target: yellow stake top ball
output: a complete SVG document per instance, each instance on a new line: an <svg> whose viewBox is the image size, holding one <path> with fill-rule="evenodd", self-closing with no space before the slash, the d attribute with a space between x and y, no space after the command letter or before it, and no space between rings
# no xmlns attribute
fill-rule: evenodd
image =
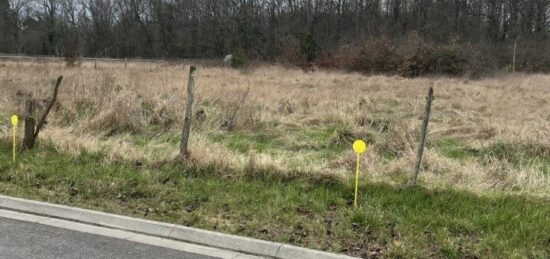
<svg viewBox="0 0 550 259"><path fill-rule="evenodd" d="M366 150L366 143L364 141L360 140L356 140L353 144L353 149L355 153L360 154L365 152Z"/></svg>
<svg viewBox="0 0 550 259"><path fill-rule="evenodd" d="M18 123L18 116L16 115L12 115L11 118L11 122L13 126L16 126Z"/></svg>

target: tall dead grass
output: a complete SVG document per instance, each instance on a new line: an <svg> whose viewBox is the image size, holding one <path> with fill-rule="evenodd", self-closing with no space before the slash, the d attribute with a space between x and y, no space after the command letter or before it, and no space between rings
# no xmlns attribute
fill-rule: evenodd
<svg viewBox="0 0 550 259"><path fill-rule="evenodd" d="M214 165L232 172L273 171L290 177L300 175L311 177L346 177L351 171L354 156L347 150L342 151L333 158L312 159L312 154L306 147L293 151L261 152L238 152L210 138L211 133L221 133L220 127L245 90L251 88L246 100L239 110L233 131L246 133L277 132L281 138L294 135L305 128L337 127L329 143L345 145L354 138L363 138L371 145L365 158L371 180L399 183L406 179L414 158L414 152L427 86L435 80L435 97L429 139L457 139L473 149L482 149L500 141L513 144L535 144L546 148L550 147L550 76L515 74L477 80L458 78L428 78L408 79L399 77L371 76L333 71L318 71L311 73L275 66L264 66L243 71L213 67L199 69L196 88L195 119L191 143L194 164ZM153 163L169 159L177 155L177 145L157 140L155 136L177 135L182 122L187 67L183 65L131 64L127 68L117 63L98 63L96 70L93 63L84 63L81 67L69 68L62 63L19 63L5 61L0 63L0 114L5 115L18 110L18 92L31 92L40 97L48 96L51 89L51 81L61 74L65 77L60 91L59 102L44 133L44 138L53 140L60 149L76 153L82 150L105 151L111 160L138 160ZM476 191L507 190L549 195L549 175L545 175L538 165L513 165L504 159L478 158L455 159L441 154L435 146L429 146L421 178L425 185L438 186L455 186ZM152 141L140 146L133 143L133 136L152 136ZM288 138L285 143L292 145L299 142L307 146L309 139ZM0 133L6 137L9 132L5 119L0 126Z"/></svg>

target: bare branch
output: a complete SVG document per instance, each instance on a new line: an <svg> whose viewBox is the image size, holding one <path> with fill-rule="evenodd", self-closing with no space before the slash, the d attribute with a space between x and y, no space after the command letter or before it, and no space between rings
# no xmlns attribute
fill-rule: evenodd
<svg viewBox="0 0 550 259"><path fill-rule="evenodd" d="M34 133L34 139L36 139L46 120L46 118L54 104L57 99L58 90L61 83L63 79L63 76L59 76L55 85L52 98L46 109L44 111L40 118L40 119L36 127L36 129Z"/></svg>

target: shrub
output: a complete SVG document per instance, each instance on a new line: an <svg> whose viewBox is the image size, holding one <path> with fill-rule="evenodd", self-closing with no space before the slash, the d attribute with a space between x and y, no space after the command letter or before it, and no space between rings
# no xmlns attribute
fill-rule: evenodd
<svg viewBox="0 0 550 259"><path fill-rule="evenodd" d="M435 46L425 41L415 32L411 32L404 38L396 44L386 37L377 38L358 45L345 45L337 48L328 54L321 57L317 63L320 67L328 68L345 69L365 73L398 73L403 76L408 77L414 77L434 74L461 75L471 71L474 66L482 66L471 61L474 56L473 48L469 48L459 45L457 39L452 39L447 45ZM479 67L475 69L481 71Z"/></svg>
<svg viewBox="0 0 550 259"><path fill-rule="evenodd" d="M435 50L432 56L434 67L433 71L438 74L459 75L464 73L466 69L467 59L463 56L455 51L452 47L440 47Z"/></svg>
<svg viewBox="0 0 550 259"><path fill-rule="evenodd" d="M317 64L319 67L333 69L342 69L351 67L353 57L352 53L354 48L349 45L345 45L340 47L339 47L334 50L333 51L322 56L318 59Z"/></svg>
<svg viewBox="0 0 550 259"><path fill-rule="evenodd" d="M233 55L232 59L231 60L231 66L234 68L243 68L247 66L249 61L245 51L244 49L237 49Z"/></svg>
<svg viewBox="0 0 550 259"><path fill-rule="evenodd" d="M79 54L78 45L75 43L69 46L65 49L63 54L65 62L66 62L66 66L70 67L79 66L81 65L80 52Z"/></svg>
<svg viewBox="0 0 550 259"><path fill-rule="evenodd" d="M433 62L432 57L433 51L433 47L422 39L416 32L410 32L401 42L399 46L397 51L399 56L401 57L401 61L399 66L398 71L402 76L411 77L421 76L432 72L432 64Z"/></svg>
<svg viewBox="0 0 550 259"><path fill-rule="evenodd" d="M460 75L466 72L469 61L462 47L457 43L457 39L452 39L448 45L437 48L432 55L433 65L434 66L433 71L438 74L456 75Z"/></svg>
<svg viewBox="0 0 550 259"><path fill-rule="evenodd" d="M537 43L518 43L516 70L523 71L531 72L546 73L550 72L550 48L547 44ZM509 55L511 58L512 54Z"/></svg>
<svg viewBox="0 0 550 259"><path fill-rule="evenodd" d="M391 41L386 37L382 37L368 42L359 47L355 56L348 67L348 69L365 73L395 72L397 70L399 62L399 58Z"/></svg>
<svg viewBox="0 0 550 259"><path fill-rule="evenodd" d="M312 34L307 34L304 38L301 45L301 51L303 55L307 62L313 62L317 57L317 44L314 39Z"/></svg>
<svg viewBox="0 0 550 259"><path fill-rule="evenodd" d="M477 77L485 74L489 74L499 69L500 59L496 54L501 53L500 49L495 54L495 49L491 47L485 45L479 44L474 45L467 45L463 46L463 50L468 60L467 70L466 73L473 77Z"/></svg>
<svg viewBox="0 0 550 259"><path fill-rule="evenodd" d="M299 63L303 58L301 57L300 48L300 44L299 40L295 37L290 35L286 35L282 40L281 46L282 45L280 53L276 59L276 61L281 63L294 65Z"/></svg>

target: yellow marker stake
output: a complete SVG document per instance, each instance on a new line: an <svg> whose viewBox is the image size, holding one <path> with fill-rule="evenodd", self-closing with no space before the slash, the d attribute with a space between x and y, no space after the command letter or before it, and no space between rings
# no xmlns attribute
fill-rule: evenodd
<svg viewBox="0 0 550 259"><path fill-rule="evenodd" d="M360 140L356 140L353 144L353 149L357 156L356 171L355 188L354 207L357 208L358 185L359 180L360 162L360 155L366 151L366 145L364 141Z"/></svg>
<svg viewBox="0 0 550 259"><path fill-rule="evenodd" d="M16 159L16 130L18 122L18 118L17 115L12 115L11 118L11 122L13 126L13 160L15 163Z"/></svg>

